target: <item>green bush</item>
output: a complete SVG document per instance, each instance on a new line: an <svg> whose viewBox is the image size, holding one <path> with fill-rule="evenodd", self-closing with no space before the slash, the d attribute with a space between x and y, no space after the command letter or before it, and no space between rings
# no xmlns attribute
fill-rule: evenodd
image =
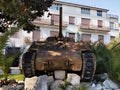
<svg viewBox="0 0 120 90"><path fill-rule="evenodd" d="M111 66L111 55L110 51L105 44L104 44L100 42L96 42L92 44L91 43L90 47L93 53L95 54L96 58L96 73L100 73L98 74L103 73L109 73Z"/></svg>
<svg viewBox="0 0 120 90"><path fill-rule="evenodd" d="M61 90L66 90L69 85L71 85L71 83L67 81L66 80L64 84L60 84L59 88L61 88ZM83 86L73 86L72 90L87 90L87 87Z"/></svg>
<svg viewBox="0 0 120 90"><path fill-rule="evenodd" d="M96 58L96 63L97 61L96 66L96 73L104 73L104 72L108 73L108 74L112 80L113 80L119 83L120 85L120 39L118 38L117 38L112 41L111 42L109 45L106 45L100 42L96 42L92 44L90 44L90 47L94 54L95 54Z"/></svg>
<svg viewBox="0 0 120 90"><path fill-rule="evenodd" d="M119 38L114 39L109 45L109 48L111 52L112 56L112 61L111 66L112 68L111 69L110 78L116 81L120 84L120 42Z"/></svg>
<svg viewBox="0 0 120 90"><path fill-rule="evenodd" d="M67 81L66 80L64 84L60 84L59 87L60 88L63 90L66 90L67 88L70 84L71 83Z"/></svg>

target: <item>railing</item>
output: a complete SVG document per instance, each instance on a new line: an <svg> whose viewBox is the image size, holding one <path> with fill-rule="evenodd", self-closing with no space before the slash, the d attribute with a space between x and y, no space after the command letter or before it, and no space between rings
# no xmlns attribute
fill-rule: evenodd
<svg viewBox="0 0 120 90"><path fill-rule="evenodd" d="M84 29L94 31L92 30L97 31L102 31L109 32L110 31L110 27L108 26L102 26L94 25L82 24L78 24L80 25L76 25L81 29ZM42 26L42 25L53 26L57 26L58 28L59 24L59 20L55 20L40 18L37 19L32 22L36 25L36 24ZM64 27L66 27L70 24L68 22L64 22L63 20L62 25Z"/></svg>
<svg viewBox="0 0 120 90"><path fill-rule="evenodd" d="M118 20L120 18L116 15L110 14L107 14L107 18L115 19Z"/></svg>
<svg viewBox="0 0 120 90"><path fill-rule="evenodd" d="M96 30L104 31L109 32L110 30L109 26L103 26L93 25L89 25L83 24L85 25L80 24L80 28L83 29Z"/></svg>
<svg viewBox="0 0 120 90"><path fill-rule="evenodd" d="M54 20L48 19L41 18L34 20L33 23L39 25L37 24L42 25L46 25L55 26L59 26L59 20ZM63 27L65 27L69 24L68 23L63 21L62 24Z"/></svg>

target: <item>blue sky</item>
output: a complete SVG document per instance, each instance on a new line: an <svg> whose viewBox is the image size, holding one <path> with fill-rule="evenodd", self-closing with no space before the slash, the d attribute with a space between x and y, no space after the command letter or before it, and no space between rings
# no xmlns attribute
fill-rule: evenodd
<svg viewBox="0 0 120 90"><path fill-rule="evenodd" d="M61 1L73 3L84 5L92 6L102 8L110 10L108 12L108 14L112 14L117 15L119 16L119 20L120 18L120 0L59 0L57 1Z"/></svg>

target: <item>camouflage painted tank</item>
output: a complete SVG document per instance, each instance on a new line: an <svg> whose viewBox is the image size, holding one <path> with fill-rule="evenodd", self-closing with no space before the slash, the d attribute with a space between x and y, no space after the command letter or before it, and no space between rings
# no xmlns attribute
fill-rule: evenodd
<svg viewBox="0 0 120 90"><path fill-rule="evenodd" d="M65 70L66 72L67 73L72 72L76 73L81 76L82 80L85 81L91 81L93 78L95 72L96 66L96 62L94 54L91 51L87 45L83 42L75 42L73 38L69 37L63 37L62 32L62 28L61 30L62 25L62 21L60 17L60 26L59 33L58 37L49 37L44 41L37 41L33 42L28 50L23 56L22 62L23 70L26 78L27 77L31 77L37 75L39 75L44 72L49 73L49 72L53 72L57 70ZM59 12L62 12L61 8L60 9L61 11ZM61 15L60 16L61 18Z"/></svg>

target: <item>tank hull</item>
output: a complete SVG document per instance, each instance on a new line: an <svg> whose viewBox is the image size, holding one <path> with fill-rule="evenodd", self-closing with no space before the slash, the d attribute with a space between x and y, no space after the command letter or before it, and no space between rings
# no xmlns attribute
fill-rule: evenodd
<svg viewBox="0 0 120 90"><path fill-rule="evenodd" d="M44 42L34 42L28 50L23 56L23 68L25 76L28 77L35 76L36 74L36 70L38 75L40 74L40 72L53 72L57 70L63 70L67 72L77 72L77 74L79 74L84 81L88 81L92 80L96 69L96 61L95 56L86 45L79 43L81 42L77 43L70 42L68 43L59 43L55 42L50 43ZM38 73L39 71L39 74Z"/></svg>
<svg viewBox="0 0 120 90"><path fill-rule="evenodd" d="M75 71L80 71L82 68L82 60L80 56L81 55L76 54L78 55L72 56L74 55L68 55L64 53L66 52L60 52L62 53L58 52L48 51L51 53L51 52L54 53L62 54L59 56L60 55L56 56L53 56L45 55L43 59L42 57L40 58L36 58L35 65L35 69L37 70L41 70L41 71L45 70L48 71L61 70L65 70L72 71L70 70Z"/></svg>
<svg viewBox="0 0 120 90"><path fill-rule="evenodd" d="M82 67L82 62L81 53L80 49L81 50L78 43L67 43L59 45L58 44L57 42L56 44L54 43L48 45L52 45L48 47L46 43L42 43L42 44L43 45L39 44L39 48L36 54L35 63L35 70L42 71L46 70L47 71L61 70L74 71L81 71ZM42 47L46 47L46 50L45 48L43 49ZM32 51L32 48L31 49Z"/></svg>

